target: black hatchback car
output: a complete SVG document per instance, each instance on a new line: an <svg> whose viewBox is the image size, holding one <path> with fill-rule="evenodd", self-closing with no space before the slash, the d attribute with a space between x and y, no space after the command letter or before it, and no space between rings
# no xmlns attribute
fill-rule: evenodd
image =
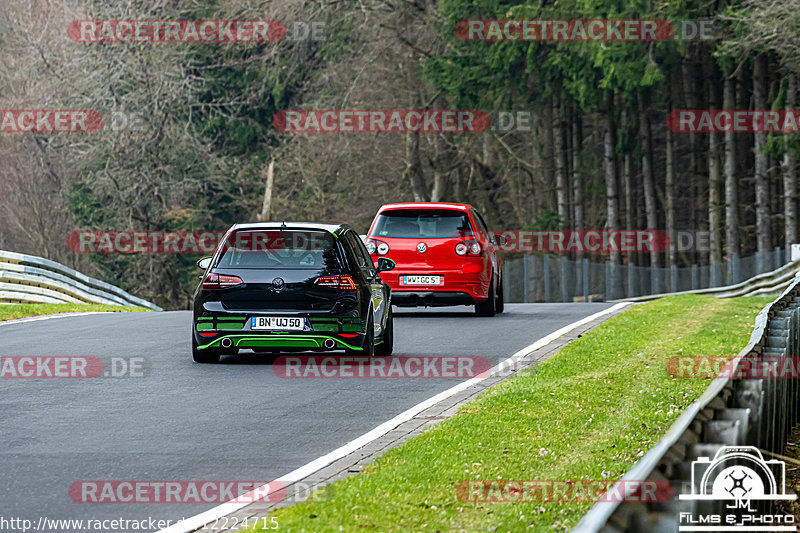
<svg viewBox="0 0 800 533"><path fill-rule="evenodd" d="M391 355L393 348L393 321L391 309L391 290L381 279L378 273L393 269L396 265L390 260L381 261L375 269L369 253L357 233L350 226L303 223L255 223L233 225L222 239L213 256L202 259L196 264L206 271L194 295L192 345L193 358L198 363L218 363L221 354L237 354L240 349L251 349L257 352L344 350L349 353L367 355Z"/></svg>

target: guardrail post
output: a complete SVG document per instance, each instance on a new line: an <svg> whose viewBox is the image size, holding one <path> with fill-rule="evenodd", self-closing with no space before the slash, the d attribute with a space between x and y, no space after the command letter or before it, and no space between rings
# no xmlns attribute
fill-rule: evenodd
<svg viewBox="0 0 800 533"><path fill-rule="evenodd" d="M583 258L583 288L584 302L587 303L589 302L589 283L590 277L589 266L589 262L588 258Z"/></svg>
<svg viewBox="0 0 800 533"><path fill-rule="evenodd" d="M605 283L606 301L612 300L611 291L611 264L608 260L605 263Z"/></svg>
<svg viewBox="0 0 800 533"><path fill-rule="evenodd" d="M734 255L731 259L730 263L731 273L731 278L730 283L735 284L739 282L740 262L738 255Z"/></svg>
<svg viewBox="0 0 800 533"><path fill-rule="evenodd" d="M678 270L677 265L673 264L670 267L670 282L671 292L678 292Z"/></svg>
<svg viewBox="0 0 800 533"><path fill-rule="evenodd" d="M775 254L774 269L778 269L779 268L786 263L785 259L782 256L782 249L780 246L776 246L775 249Z"/></svg>
<svg viewBox="0 0 800 533"><path fill-rule="evenodd" d="M699 288L700 283L699 278L699 269L697 264L691 264L691 286L692 290L700 289Z"/></svg>
<svg viewBox="0 0 800 533"><path fill-rule="evenodd" d="M561 288L562 302L570 302L569 291L568 260L566 256L561 256Z"/></svg>
<svg viewBox="0 0 800 533"><path fill-rule="evenodd" d="M528 303L528 287L529 283L528 264L528 260L529 254L524 254L522 258L523 284L523 303Z"/></svg>
<svg viewBox="0 0 800 533"><path fill-rule="evenodd" d="M544 270L544 291L545 293L544 298L545 302L550 302L550 277L549 258L549 254L544 254L543 268Z"/></svg>
<svg viewBox="0 0 800 533"><path fill-rule="evenodd" d="M635 296L635 265L629 260L627 267L628 274L627 285L627 297L629 298Z"/></svg>

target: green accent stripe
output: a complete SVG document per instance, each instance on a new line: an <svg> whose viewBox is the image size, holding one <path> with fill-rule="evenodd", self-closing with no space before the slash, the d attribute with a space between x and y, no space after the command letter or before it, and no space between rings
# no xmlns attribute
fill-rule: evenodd
<svg viewBox="0 0 800 533"><path fill-rule="evenodd" d="M363 350L363 348L354 346L344 342L337 338L326 335L278 335L272 334L252 335L236 334L234 335L225 335L214 340L210 343L202 346L198 346L199 349L215 348L220 347L220 343L223 338L230 338L233 342L234 347L241 348L264 347L269 347L324 348L323 342L327 339L333 339L336 344L335 349L341 349L345 348L357 351Z"/></svg>

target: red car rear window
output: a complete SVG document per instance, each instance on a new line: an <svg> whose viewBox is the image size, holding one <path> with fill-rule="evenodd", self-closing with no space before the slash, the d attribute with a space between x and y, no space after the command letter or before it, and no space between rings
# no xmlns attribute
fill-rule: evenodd
<svg viewBox="0 0 800 533"><path fill-rule="evenodd" d="M472 236L473 232L467 214L460 211L450 210L392 210L379 214L373 232L373 236L395 238L460 238Z"/></svg>

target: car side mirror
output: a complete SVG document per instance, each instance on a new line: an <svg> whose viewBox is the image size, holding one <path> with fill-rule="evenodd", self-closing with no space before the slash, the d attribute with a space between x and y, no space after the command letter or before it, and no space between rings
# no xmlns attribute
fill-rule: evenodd
<svg viewBox="0 0 800 533"><path fill-rule="evenodd" d="M197 264L197 267L203 270L207 270L207 269L211 262L212 258L213 257L204 257L197 261L196 266Z"/></svg>
<svg viewBox="0 0 800 533"><path fill-rule="evenodd" d="M378 271L383 272L393 270L396 266L396 262L386 257L380 257L378 260Z"/></svg>

